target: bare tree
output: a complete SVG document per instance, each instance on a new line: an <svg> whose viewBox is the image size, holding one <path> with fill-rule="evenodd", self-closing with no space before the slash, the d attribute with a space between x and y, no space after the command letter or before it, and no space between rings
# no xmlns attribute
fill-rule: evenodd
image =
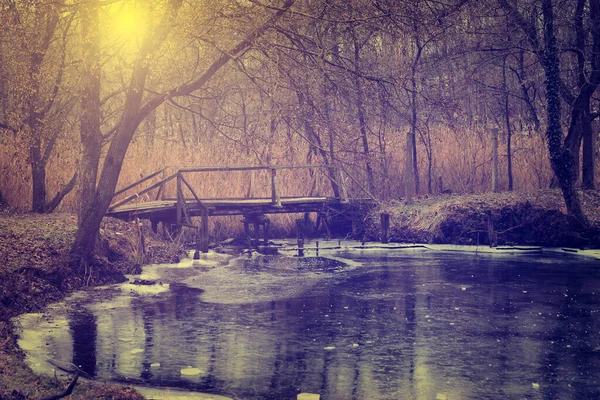
<svg viewBox="0 0 600 400"><path fill-rule="evenodd" d="M47 198L46 168L59 138L63 132L65 118L72 100L64 96L62 92L66 64L67 40L70 31L73 14L65 11L63 1L56 2L41 2L31 9L25 5L21 6L11 2L2 10L6 37L20 45L12 48L10 57L5 57L8 62L1 67L8 75L6 79L12 90L7 90L4 106L4 121L0 121L0 128L13 132L17 136L23 138L28 148L28 162L31 169L32 211L38 213L48 213L54 210L75 185L77 178L77 171L68 183L51 199ZM9 101L11 110L7 110Z"/></svg>
<svg viewBox="0 0 600 400"><path fill-rule="evenodd" d="M144 38L133 66L130 80L126 90L123 108L112 133L111 138L93 196L81 199L82 207L79 224L71 251L74 264L81 267L90 264L100 223L113 197L125 155L135 132L139 125L152 111L169 99L188 95L203 87L221 68L234 58L242 54L280 18L284 15L296 0L286 0L273 12L265 8L264 12L270 15L229 49L222 52L194 79L159 93L145 97L145 89L151 68L149 60L165 41L175 22L182 0L170 0L158 27ZM89 168L98 170L99 166L90 164ZM93 147L98 144L94 140Z"/></svg>
<svg viewBox="0 0 600 400"><path fill-rule="evenodd" d="M539 37L534 18L526 18L514 3L504 0L499 0L501 5L507 12L513 22L524 34L534 52L538 55L545 74L546 104L547 123L546 132L546 137L551 165L560 185L565 201L568 213L581 226L585 227L589 225L581 207L580 200L575 187L576 181L575 169L577 164L573 153L578 152L572 144L581 130L576 128L581 123L582 109L578 106L585 102L595 90L600 80L600 68L597 68L587 77L586 82L578 87L578 94L574 102L575 106L571 115L571 128L568 136L564 139L561 117L561 94L564 90L564 76L561 72L556 32L556 21L552 0L541 0L541 13L543 20L543 40ZM590 16L591 21L597 21L600 10L598 6L598 0L591 0L589 4ZM530 7L532 14L538 13L536 7ZM594 40L600 40L600 36L597 31ZM598 60L594 60L597 67Z"/></svg>

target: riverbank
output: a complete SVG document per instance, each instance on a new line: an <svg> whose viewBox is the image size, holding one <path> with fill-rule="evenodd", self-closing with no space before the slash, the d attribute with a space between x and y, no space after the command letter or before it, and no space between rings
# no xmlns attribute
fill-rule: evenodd
<svg viewBox="0 0 600 400"><path fill-rule="evenodd" d="M529 245L555 247L600 248L600 191L580 192L584 212L592 228L584 232L577 228L567 216L561 191L548 189L525 193L519 192L508 192L458 196L454 195L416 198L411 205L401 201L389 201L370 211L365 220L365 233L368 240L379 241L381 236L380 223L380 213L388 213L390 217L389 238L391 242L407 243L472 245Z"/></svg>
<svg viewBox="0 0 600 400"><path fill-rule="evenodd" d="M76 217L69 214L54 214L46 215L5 213L0 216L0 399L37 399L61 392L69 383L69 378L59 379L35 376L23 361L23 353L17 347L10 318L23 313L39 311L48 304L62 299L70 293L87 287L123 281L125 274L140 272L140 265L151 263L175 262L186 254L181 246L171 242L166 242L151 232L148 228L108 218L103 221L99 243L100 249L92 267L85 276L73 276L67 266L69 249L76 229ZM132 389L114 386L100 385L78 382L70 399L142 399L140 395ZM141 252L140 239L140 228L144 232L145 252Z"/></svg>

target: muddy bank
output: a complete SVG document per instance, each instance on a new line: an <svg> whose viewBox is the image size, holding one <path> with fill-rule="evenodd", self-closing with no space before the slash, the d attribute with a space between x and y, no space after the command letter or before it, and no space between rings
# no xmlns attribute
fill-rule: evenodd
<svg viewBox="0 0 600 400"><path fill-rule="evenodd" d="M600 193L596 191L581 192L582 205L592 227L590 231L582 231L576 228L567 216L563 198L559 190L542 190L529 193L509 192L459 196L445 196L426 198L416 198L412 205L399 201L389 201L370 211L365 220L365 232L368 240L379 240L381 236L380 227L380 213L390 213L390 241L402 243L420 243L474 245L513 245L564 246L586 248L600 248Z"/></svg>
<svg viewBox="0 0 600 400"><path fill-rule="evenodd" d="M162 240L147 228L106 217L102 225L94 265L83 275L73 275L68 266L68 253L76 228L76 217L69 214L38 215L34 214L0 215L0 399L35 399L60 392L68 385L68 379L53 379L35 376L23 361L23 353L17 348L10 319L19 314L38 311L48 304L60 300L74 291L93 286L123 281L125 274L140 272L140 265L151 263L174 262L186 254L180 245ZM70 399L137 399L142 397L131 389L82 383L78 383ZM142 251L140 236L142 230L144 239L144 251Z"/></svg>

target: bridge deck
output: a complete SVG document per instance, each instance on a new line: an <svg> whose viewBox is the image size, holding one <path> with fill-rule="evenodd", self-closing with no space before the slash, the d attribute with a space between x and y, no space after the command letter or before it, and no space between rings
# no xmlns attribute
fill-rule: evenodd
<svg viewBox="0 0 600 400"><path fill-rule="evenodd" d="M307 212L317 212L322 210L327 206L334 206L342 204L339 199L327 197L299 197L287 198L280 198L281 206L274 204L271 198L215 199L201 199L201 204L194 199L186 199L186 209L190 216L200 216L205 206L208 210L209 216L264 214ZM111 208L105 215L121 219L130 220L137 217L164 220L175 220L177 211L177 200L168 200L150 201L138 203L130 203Z"/></svg>

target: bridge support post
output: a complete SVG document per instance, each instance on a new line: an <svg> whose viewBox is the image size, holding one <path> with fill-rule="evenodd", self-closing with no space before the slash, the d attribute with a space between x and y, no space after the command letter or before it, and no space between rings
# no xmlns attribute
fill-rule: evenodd
<svg viewBox="0 0 600 400"><path fill-rule="evenodd" d="M269 218L264 215L252 214L254 215L246 215L242 221L244 225L244 229L248 246L250 247L254 245L259 247L261 238L260 231L260 227L263 226L263 243L266 247L268 244L268 238L270 226L270 222ZM252 224L253 229L251 231L250 226Z"/></svg>
<svg viewBox="0 0 600 400"><path fill-rule="evenodd" d="M296 219L297 235L297 240L298 256L300 257L304 257L304 244L305 228L305 224L303 219Z"/></svg>
<svg viewBox="0 0 600 400"><path fill-rule="evenodd" d="M199 259L200 255L200 252L204 253L208 253L209 249L209 227L208 229L209 209L202 209L201 214L201 220L200 227L195 229L195 236L196 248L193 259Z"/></svg>
<svg viewBox="0 0 600 400"><path fill-rule="evenodd" d="M321 226L325 227L327 234L327 240L331 239L331 233L327 219L328 218L327 213L323 211L319 211L317 215L317 218L315 226L315 232L317 232L318 233Z"/></svg>
<svg viewBox="0 0 600 400"><path fill-rule="evenodd" d="M203 209L201 217L201 227L200 231L201 233L200 249L203 253L207 253L209 249L209 228L208 224L209 214L208 209Z"/></svg>

